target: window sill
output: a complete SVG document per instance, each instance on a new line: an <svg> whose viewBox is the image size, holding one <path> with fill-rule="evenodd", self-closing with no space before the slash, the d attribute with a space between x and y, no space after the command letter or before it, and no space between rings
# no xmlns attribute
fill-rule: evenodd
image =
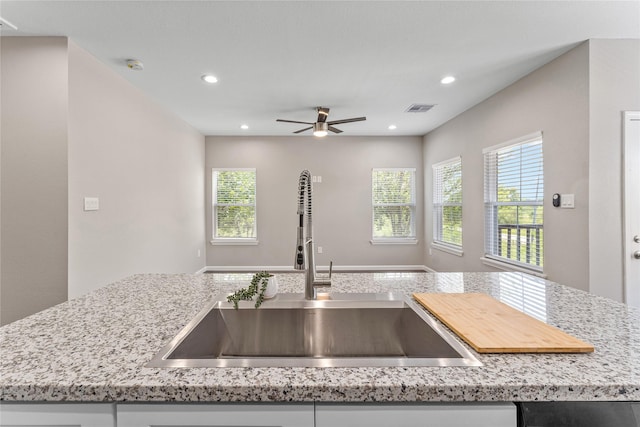
<svg viewBox="0 0 640 427"><path fill-rule="evenodd" d="M218 245L258 245L258 242L259 243L257 239L214 239L210 241L210 244L215 246Z"/></svg>
<svg viewBox="0 0 640 427"><path fill-rule="evenodd" d="M418 242L418 240L413 238L402 238L398 239L373 239L369 241L373 245L416 245Z"/></svg>
<svg viewBox="0 0 640 427"><path fill-rule="evenodd" d="M506 271L513 271L525 273L538 277L546 279L548 276L541 271L505 262L490 258L482 257L479 259L486 265Z"/></svg>
<svg viewBox="0 0 640 427"><path fill-rule="evenodd" d="M441 244L437 242L433 242L431 246L434 249L448 253L457 256L462 257L464 253L462 249L458 247Z"/></svg>

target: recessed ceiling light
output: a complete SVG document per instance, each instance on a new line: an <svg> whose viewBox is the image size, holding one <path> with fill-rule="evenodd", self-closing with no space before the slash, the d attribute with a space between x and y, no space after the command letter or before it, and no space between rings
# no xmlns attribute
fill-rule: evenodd
<svg viewBox="0 0 640 427"><path fill-rule="evenodd" d="M203 81L207 82L208 83L214 83L218 82L218 79L214 76L210 74L206 74L201 77Z"/></svg>
<svg viewBox="0 0 640 427"><path fill-rule="evenodd" d="M450 84L454 82L456 80L455 77L451 76L447 76L443 78L442 77L441 83L444 84Z"/></svg>
<svg viewBox="0 0 640 427"><path fill-rule="evenodd" d="M249 128L249 126L247 124L243 124L239 127L244 130L250 129Z"/></svg>
<svg viewBox="0 0 640 427"><path fill-rule="evenodd" d="M397 129L397 126L393 124L391 125L389 125L388 128L389 130L393 130Z"/></svg>

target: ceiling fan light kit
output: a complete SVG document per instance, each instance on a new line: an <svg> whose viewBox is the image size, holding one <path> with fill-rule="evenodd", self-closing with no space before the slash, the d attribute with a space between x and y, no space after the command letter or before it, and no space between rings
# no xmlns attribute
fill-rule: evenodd
<svg viewBox="0 0 640 427"><path fill-rule="evenodd" d="M280 122L293 123L311 125L305 128L292 132L295 134L301 133L313 129L313 135L317 137L323 137L327 135L329 131L335 133L342 133L343 131L333 126L335 124L339 124L348 123L366 120L366 117L361 117L337 120L331 121L327 121L330 109L326 107L317 107L316 110L318 114L316 122L307 122L279 119L275 121Z"/></svg>
<svg viewBox="0 0 640 427"><path fill-rule="evenodd" d="M328 133L328 124L325 122L318 122L313 124L313 135L317 137L323 137L327 135Z"/></svg>

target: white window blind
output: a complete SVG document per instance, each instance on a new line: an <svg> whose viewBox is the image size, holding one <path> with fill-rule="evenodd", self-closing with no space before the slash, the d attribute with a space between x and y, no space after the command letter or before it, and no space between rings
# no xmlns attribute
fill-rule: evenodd
<svg viewBox="0 0 640 427"><path fill-rule="evenodd" d="M212 174L213 206L213 239L255 240L257 235L256 218L256 169L213 169Z"/></svg>
<svg viewBox="0 0 640 427"><path fill-rule="evenodd" d="M415 239L415 210L416 206L415 183L415 168L408 169L373 169L372 174L373 233L373 240L406 239Z"/></svg>
<svg viewBox="0 0 640 427"><path fill-rule="evenodd" d="M485 180L484 184L485 216L485 251L487 257L537 270L542 271L544 254L543 213L543 192L544 188L543 169L543 145L542 134L539 132L484 151Z"/></svg>
<svg viewBox="0 0 640 427"><path fill-rule="evenodd" d="M434 243L442 244L446 246L452 246L458 248L462 248L462 162L460 156L452 159L433 165L433 235Z"/></svg>

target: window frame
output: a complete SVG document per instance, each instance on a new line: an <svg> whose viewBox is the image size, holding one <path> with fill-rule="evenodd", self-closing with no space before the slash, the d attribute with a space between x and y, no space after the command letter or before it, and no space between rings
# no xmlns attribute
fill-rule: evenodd
<svg viewBox="0 0 640 427"><path fill-rule="evenodd" d="M372 206L371 229L371 234L372 238L369 242L373 245L388 244L417 244L418 242L416 235L416 208L417 204L416 197L416 168L404 167L400 168L372 168L371 177L371 202ZM411 176L411 203L375 203L374 182L376 172L410 172ZM405 206L409 207L411 215L410 222L410 235L398 237L379 237L375 236L375 208L381 206Z"/></svg>
<svg viewBox="0 0 640 427"><path fill-rule="evenodd" d="M501 256L493 252L492 248L497 248L500 243L498 217L498 206L534 206L543 208L542 221L540 229L544 231L544 142L542 130L496 145L483 149L484 195L484 256L482 260L484 264L503 269L527 272L539 276L544 276L544 252L540 255L541 262L540 266ZM497 155L507 149L532 143L540 140L541 152L540 164L542 180L541 200L536 201L498 202L498 188ZM544 249L544 233L542 233L541 245ZM488 162L492 162L491 167Z"/></svg>
<svg viewBox="0 0 640 427"><path fill-rule="evenodd" d="M258 187L257 178L257 168L211 168L211 183L212 187L211 194L212 199L211 206L212 212L211 216L212 224L212 238L210 242L213 245L258 245L258 230L257 217L258 219L257 198ZM254 204L217 204L217 182L216 173L221 172L254 172ZM218 225L217 206L250 206L254 208L254 237L217 237Z"/></svg>
<svg viewBox="0 0 640 427"><path fill-rule="evenodd" d="M443 211L445 206L459 206L461 211L460 218L462 228L463 206L463 202L462 187L461 190L460 201L454 203L437 200L442 194L438 193L437 187L443 188L443 183L440 179L442 176L441 172L447 167L458 163L462 182L462 156L457 156L432 165L433 188L432 197L432 226L433 236L432 247L436 249L456 255L463 256L463 235L461 230L461 243L459 244L443 240Z"/></svg>

